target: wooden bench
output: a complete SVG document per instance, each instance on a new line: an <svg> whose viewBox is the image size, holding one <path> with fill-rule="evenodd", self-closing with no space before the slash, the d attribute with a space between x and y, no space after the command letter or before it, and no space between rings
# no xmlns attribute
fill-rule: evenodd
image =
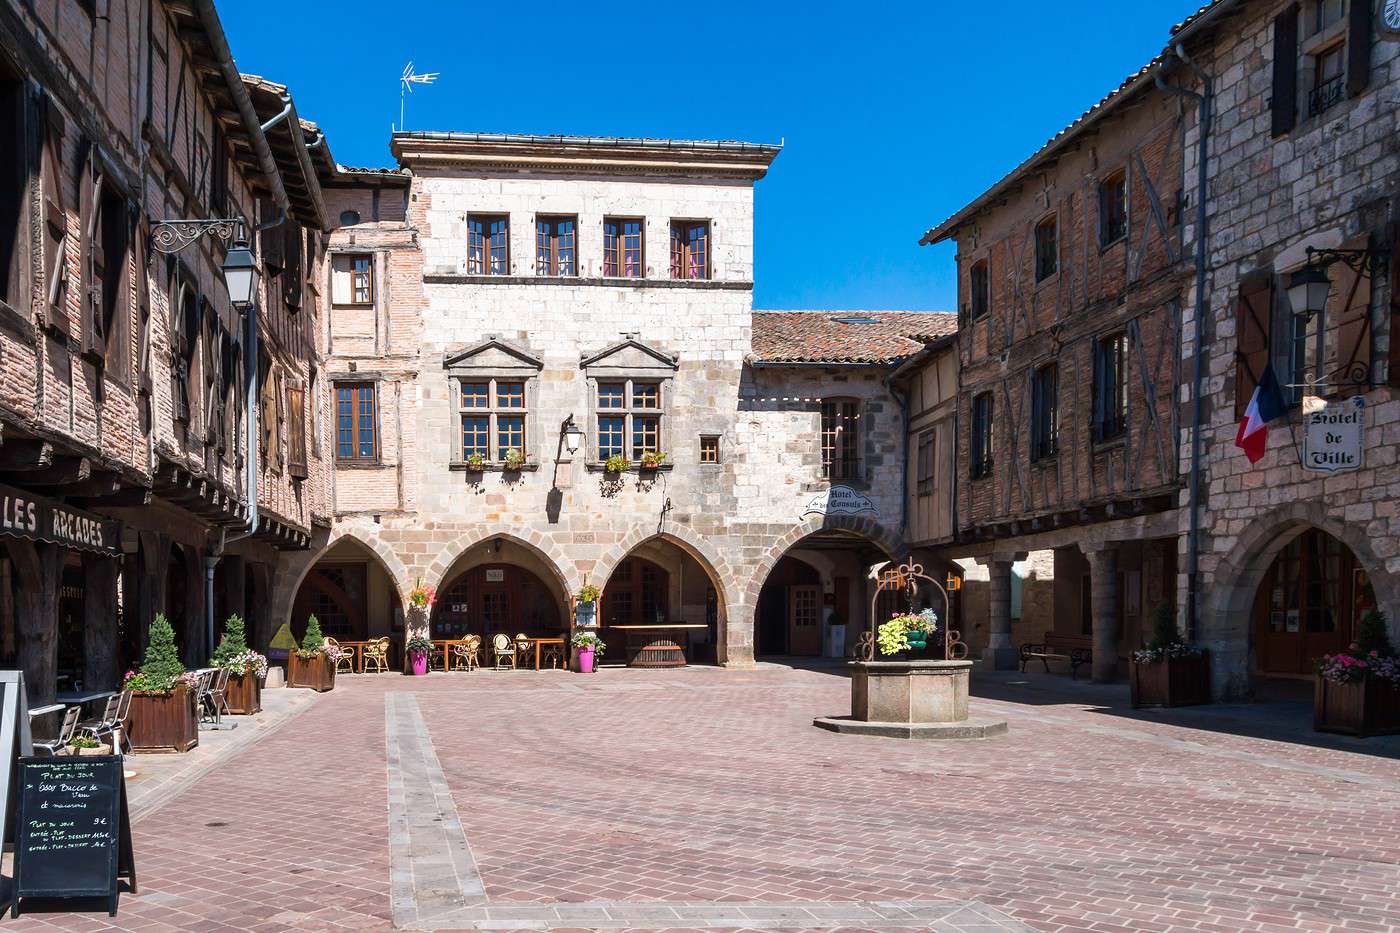
<svg viewBox="0 0 1400 933"><path fill-rule="evenodd" d="M1048 659L1066 660L1070 664L1072 680L1076 677L1078 666L1092 664L1092 636L1080 635L1070 635L1051 632L1046 634L1043 643L1025 643L1020 646L1020 670L1025 673L1027 662L1036 659L1041 660L1046 672L1049 672Z"/></svg>

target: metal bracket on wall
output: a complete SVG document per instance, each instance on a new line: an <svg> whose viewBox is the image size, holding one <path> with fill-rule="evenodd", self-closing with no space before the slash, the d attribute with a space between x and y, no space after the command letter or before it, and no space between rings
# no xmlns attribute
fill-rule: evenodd
<svg viewBox="0 0 1400 933"><path fill-rule="evenodd" d="M169 254L179 252L205 235L211 235L228 245L236 239L243 240L243 220L236 218L221 218L207 220L163 219L153 226L150 234L151 246L156 251Z"/></svg>

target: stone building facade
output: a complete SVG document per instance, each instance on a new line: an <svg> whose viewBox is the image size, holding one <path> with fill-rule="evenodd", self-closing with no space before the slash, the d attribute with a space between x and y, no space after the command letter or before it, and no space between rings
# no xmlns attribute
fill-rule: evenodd
<svg viewBox="0 0 1400 933"><path fill-rule="evenodd" d="M1385 3L1349 0L1344 3L1216 2L1176 30L1173 40L1212 83L1214 117L1208 129L1207 304L1199 317L1187 309L1187 333L1201 320L1203 360L1201 458L1200 618L1197 636L1212 651L1214 688L1222 696L1248 696L1256 677L1310 675L1315 656L1346 647L1363 612L1379 607L1400 636L1400 518L1396 512L1400 494L1400 371L1396 349L1396 232L1400 217L1400 117L1394 102L1400 82L1400 21ZM1271 364L1286 397L1289 413L1270 426L1267 453L1253 465L1234 444L1238 424L1266 364ZM1356 463L1309 465L1308 419L1324 403L1323 415L1361 411L1361 443L1350 448ZM1326 275L1327 299L1316 307L1298 307L1289 289L1309 266ZM1192 119L1186 141L1188 175L1195 177L1200 123ZM1192 68L1180 62L1171 70L1175 80L1199 93L1205 89ZM1189 469L1190 444L1183 444L1183 469Z"/></svg>
<svg viewBox="0 0 1400 933"><path fill-rule="evenodd" d="M619 658L634 626L674 625L693 659L743 665L759 654L827 651L831 624L860 619L869 567L901 552L903 410L885 380L894 363L922 347L919 337L949 326L946 315L753 311L753 188L779 152L776 147L737 143L415 133L394 135L398 171L348 173L327 193L333 223L322 292L329 296L326 374L333 400L326 414L336 456L333 528L318 535L313 550L284 564L276 598L296 632L311 612L347 641L403 630L403 597L417 584L436 590L433 637L503 632L554 635L571 628L573 594L588 583L600 587L603 636Z"/></svg>
<svg viewBox="0 0 1400 933"><path fill-rule="evenodd" d="M0 99L7 141L2 163L0 338L0 477L8 516L0 531L0 657L25 671L32 703L45 702L59 689L112 687L123 665L137 664L154 613L171 616L187 664L204 663L228 613L269 617L272 575L283 551L306 546L315 523L328 524L329 467L304 449L306 415L312 407L321 206L317 181L286 90L237 74L211 1L188 4L52 1L0 6ZM235 230L253 237L261 280L253 313L233 306L219 270ZM166 221L230 220L188 243L192 228ZM262 419L246 417L249 389L259 397ZM270 432L250 446L260 424Z"/></svg>
<svg viewBox="0 0 1400 933"><path fill-rule="evenodd" d="M1017 666L1019 644L1038 640L1011 626L1012 567L1035 551L1054 549L1054 637L1065 647L1093 648L1095 680L1113 680L1142 639L1142 618L1175 592L1176 515L1181 487L1177 451L1180 316L1190 274L1182 231L1182 163L1186 115L1175 97L1155 87L1151 66L1141 71L968 206L924 235L923 244L956 240L959 290L955 543L939 551L946 558L975 558L987 567L989 588L985 659L994 669Z"/></svg>

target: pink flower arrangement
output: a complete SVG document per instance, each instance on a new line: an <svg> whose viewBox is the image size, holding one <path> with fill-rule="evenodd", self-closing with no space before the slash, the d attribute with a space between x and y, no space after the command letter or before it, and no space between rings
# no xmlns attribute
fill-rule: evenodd
<svg viewBox="0 0 1400 933"><path fill-rule="evenodd" d="M421 578L409 595L410 604L415 608L426 609L431 606L435 598L435 591L431 588L422 587Z"/></svg>

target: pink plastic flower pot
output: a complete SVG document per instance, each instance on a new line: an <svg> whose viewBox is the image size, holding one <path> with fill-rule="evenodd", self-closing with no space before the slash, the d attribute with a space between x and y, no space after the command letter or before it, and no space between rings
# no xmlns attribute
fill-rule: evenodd
<svg viewBox="0 0 1400 933"><path fill-rule="evenodd" d="M424 675L428 672L428 657L426 653L420 652L411 652L410 655L411 666L413 675L419 676Z"/></svg>
<svg viewBox="0 0 1400 933"><path fill-rule="evenodd" d="M594 648L580 648L578 654L580 673L592 673L594 668L595 652Z"/></svg>

